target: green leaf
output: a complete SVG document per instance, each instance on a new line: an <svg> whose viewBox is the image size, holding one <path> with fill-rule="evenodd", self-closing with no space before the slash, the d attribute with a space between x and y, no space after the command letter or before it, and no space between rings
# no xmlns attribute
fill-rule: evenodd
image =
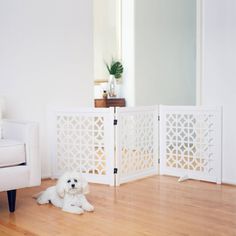
<svg viewBox="0 0 236 236"><path fill-rule="evenodd" d="M112 61L110 67L109 66L106 62L106 66L110 74L115 76L115 78L119 78L121 77L123 72L123 68L122 64L118 61L116 61L112 59Z"/></svg>
<svg viewBox="0 0 236 236"><path fill-rule="evenodd" d="M108 71L111 75L111 71L108 64L106 64L106 66L108 70Z"/></svg>

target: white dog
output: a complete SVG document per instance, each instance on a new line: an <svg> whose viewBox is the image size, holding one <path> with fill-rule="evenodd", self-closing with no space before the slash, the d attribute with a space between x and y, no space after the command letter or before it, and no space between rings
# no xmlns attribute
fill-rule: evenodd
<svg viewBox="0 0 236 236"><path fill-rule="evenodd" d="M40 193L36 196L38 204L44 204L51 203L55 206L60 208L64 211L77 214L81 214L85 211L93 211L94 207L88 202L85 196L89 191L88 183L82 176L82 175L77 172L68 172L61 176L56 185L48 188L44 191Z"/></svg>

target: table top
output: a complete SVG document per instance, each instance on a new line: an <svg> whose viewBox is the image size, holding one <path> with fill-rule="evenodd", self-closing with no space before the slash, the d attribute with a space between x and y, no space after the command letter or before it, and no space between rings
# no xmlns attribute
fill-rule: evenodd
<svg viewBox="0 0 236 236"><path fill-rule="evenodd" d="M104 99L100 98L102 99L95 99L94 102L95 107L124 107L125 105L125 99L123 98L110 98Z"/></svg>

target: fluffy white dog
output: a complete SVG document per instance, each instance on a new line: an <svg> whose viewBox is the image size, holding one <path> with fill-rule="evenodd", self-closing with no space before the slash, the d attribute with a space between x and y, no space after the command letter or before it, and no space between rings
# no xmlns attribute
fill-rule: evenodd
<svg viewBox="0 0 236 236"><path fill-rule="evenodd" d="M51 203L55 206L60 208L64 211L77 214L81 214L85 211L93 211L94 207L88 202L85 196L89 191L88 183L82 176L82 175L77 172L67 172L60 177L56 185L48 188L44 191L38 194L36 197L39 204L44 204Z"/></svg>

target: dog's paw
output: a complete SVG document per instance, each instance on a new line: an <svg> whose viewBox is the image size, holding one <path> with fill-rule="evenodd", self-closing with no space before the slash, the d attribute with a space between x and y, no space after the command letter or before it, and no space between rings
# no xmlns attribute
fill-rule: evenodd
<svg viewBox="0 0 236 236"><path fill-rule="evenodd" d="M90 212L94 211L94 207L90 204L84 204L83 207L84 210Z"/></svg>
<svg viewBox="0 0 236 236"><path fill-rule="evenodd" d="M75 212L75 214L83 214L84 212L85 211L81 208L78 208Z"/></svg>
<svg viewBox="0 0 236 236"><path fill-rule="evenodd" d="M38 205L39 203L40 205L49 203L49 200L46 200L39 197L36 201L37 201Z"/></svg>
<svg viewBox="0 0 236 236"><path fill-rule="evenodd" d="M79 214L79 215L84 213L84 210L82 208L78 207L71 207L73 208L69 207L71 208L64 208L62 209L63 211L75 214Z"/></svg>

